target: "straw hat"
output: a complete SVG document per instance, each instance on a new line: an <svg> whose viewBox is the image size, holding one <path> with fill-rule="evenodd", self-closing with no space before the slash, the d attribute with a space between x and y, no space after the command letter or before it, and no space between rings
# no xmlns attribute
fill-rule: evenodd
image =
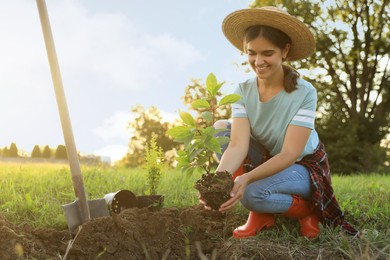
<svg viewBox="0 0 390 260"><path fill-rule="evenodd" d="M266 25L280 30L287 34L290 38L292 42L290 50L287 58L291 61L301 59L309 56L315 51L315 39L312 33L304 23L282 10L272 6L267 6L259 8L245 9L236 11L228 15L224 20L222 26L223 33L232 44L241 51L243 51L243 45L245 32L248 27L256 25Z"/></svg>

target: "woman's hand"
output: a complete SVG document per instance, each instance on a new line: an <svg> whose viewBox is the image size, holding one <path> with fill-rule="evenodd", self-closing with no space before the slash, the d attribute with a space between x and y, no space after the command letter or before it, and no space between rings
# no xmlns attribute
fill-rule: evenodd
<svg viewBox="0 0 390 260"><path fill-rule="evenodd" d="M219 211L221 212L225 212L229 210L235 206L241 199L242 198L245 191L247 184L248 186L248 182L247 173L243 175L239 176L235 179L233 188L232 189L230 194L231 198L220 206Z"/></svg>

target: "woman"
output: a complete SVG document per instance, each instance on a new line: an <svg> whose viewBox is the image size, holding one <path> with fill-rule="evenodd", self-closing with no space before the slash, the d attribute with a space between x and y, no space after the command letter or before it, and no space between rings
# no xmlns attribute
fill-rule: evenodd
<svg viewBox="0 0 390 260"><path fill-rule="evenodd" d="M241 96L240 100L232 106L232 121L217 121L214 127L229 129L221 133L230 137L229 146L225 147L217 171L233 172L234 186L231 192L231 198L218 209L222 212L232 209L239 201L250 211L246 224L235 229L232 236L239 238L255 236L261 229L271 227L275 222L275 213L300 220L300 234L311 239L319 235L318 221L335 226L339 225L349 234L357 235L358 231L344 221L344 217L333 194L326 154L314 126L317 95L315 88L308 82L299 77L299 73L282 62L287 61L300 60L312 54L315 48L315 38L305 24L281 10L274 7L264 7L256 9L245 9L234 12L226 17L223 23L223 31L228 40L236 47L247 55L248 63L256 74L256 78L250 79L238 86L235 92ZM251 165L250 169L244 170L244 165Z"/></svg>

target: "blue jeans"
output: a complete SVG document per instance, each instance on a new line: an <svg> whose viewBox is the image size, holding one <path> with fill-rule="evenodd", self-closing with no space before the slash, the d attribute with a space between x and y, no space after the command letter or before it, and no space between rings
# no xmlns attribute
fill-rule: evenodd
<svg viewBox="0 0 390 260"><path fill-rule="evenodd" d="M292 195L297 195L309 200L311 199L311 187L310 174L308 170L305 166L298 164L293 164L287 168L271 176L261 180L256 181L248 185L241 200L242 205L251 211L266 213L282 213L287 211L292 205ZM251 164L256 167L263 163L263 159L266 152L265 148L252 137L251 138L248 153L248 158ZM217 134L219 136L225 136L230 137L231 124L227 122L226 130ZM226 149L227 145L221 147L223 153Z"/></svg>

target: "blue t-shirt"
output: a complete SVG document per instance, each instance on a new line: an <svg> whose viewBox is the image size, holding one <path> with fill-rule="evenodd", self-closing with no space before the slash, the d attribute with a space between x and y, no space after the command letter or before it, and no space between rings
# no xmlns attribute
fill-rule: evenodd
<svg viewBox="0 0 390 260"><path fill-rule="evenodd" d="M232 105L232 118L248 118L251 128L251 135L267 149L271 155L275 155L280 152L283 144L287 128L289 124L305 127L312 129L311 133L303 152L297 160L298 161L308 154L312 154L319 143L319 138L314 126L316 107L317 96L316 89L308 82L300 78L297 81L297 89L288 94L284 89L271 99L266 102L261 102L257 86L257 78L253 78L242 83L236 88L235 93L240 95L241 99Z"/></svg>

